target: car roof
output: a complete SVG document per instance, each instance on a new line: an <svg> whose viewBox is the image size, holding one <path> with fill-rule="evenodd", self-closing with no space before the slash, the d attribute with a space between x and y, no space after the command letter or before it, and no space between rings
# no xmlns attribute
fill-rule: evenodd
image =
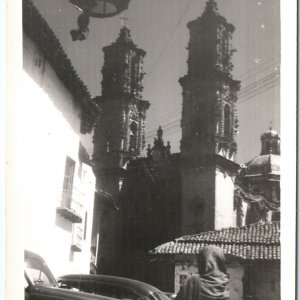
<svg viewBox="0 0 300 300"><path fill-rule="evenodd" d="M100 282L110 284L116 284L120 286L125 287L131 288L142 293L147 293L147 294L156 292L160 292L160 290L153 286L149 284L139 281L132 279L121 277L105 275L101 275L81 274L70 274L68 275L61 276L57 279L60 280L81 280L88 281L90 280L96 282Z"/></svg>
<svg viewBox="0 0 300 300"><path fill-rule="evenodd" d="M39 255L35 253L28 250L24 250L24 254L25 258L30 258L42 261L44 261L44 259Z"/></svg>

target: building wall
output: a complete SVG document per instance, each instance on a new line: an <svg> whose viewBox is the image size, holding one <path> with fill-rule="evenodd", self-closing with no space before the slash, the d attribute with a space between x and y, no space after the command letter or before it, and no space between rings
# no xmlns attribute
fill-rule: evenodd
<svg viewBox="0 0 300 300"><path fill-rule="evenodd" d="M174 287L174 292L177 294L182 286L183 286L186 280L193 275L198 273L198 268L197 266L196 261L193 257L191 260L178 262L175 264L175 268Z"/></svg>
<svg viewBox="0 0 300 300"><path fill-rule="evenodd" d="M58 79L53 69L28 37L24 34L23 41L24 45L23 60L24 70L22 75L23 79L23 96L19 102L20 118L16 123L19 133L17 157L19 155L18 182L18 188L22 189L22 200L24 207L24 247L43 256L49 265L55 276L73 272L89 272L90 264L90 248L95 179L90 167L80 162L78 156L79 144L81 139L80 130L80 122L81 112L79 106L74 103L72 95ZM71 252L72 230L73 224L56 213L56 209L61 203L66 159L67 156L75 161L74 185L83 196L82 223L76 225L87 231L82 242L82 252ZM84 143L90 143L91 136L84 136ZM85 178L81 175L85 174Z"/></svg>
<svg viewBox="0 0 300 300"><path fill-rule="evenodd" d="M214 221L215 199L215 166L209 166L202 167L192 166L186 166L184 162L182 162L182 171L181 175L182 185L181 214L181 235L192 234L216 229L214 227L215 219Z"/></svg>
<svg viewBox="0 0 300 300"><path fill-rule="evenodd" d="M230 300L241 300L243 296L243 285L244 267L236 260L229 259L227 263L227 271L229 275L230 280L229 284L230 294ZM179 292L181 286L183 286L186 280L191 276L198 273L198 268L195 256L192 256L188 259L175 262L175 274L174 278L175 282L174 284L175 288L174 292L177 293Z"/></svg>
<svg viewBox="0 0 300 300"><path fill-rule="evenodd" d="M280 300L280 262L258 262L255 264L250 265L245 268L245 276L244 283L247 288L245 288L244 299L269 300Z"/></svg>
<svg viewBox="0 0 300 300"><path fill-rule="evenodd" d="M228 263L227 267L227 271L229 275L229 284L230 296L230 300L239 300L243 299L243 284L244 270L244 266L239 263L236 261L232 261Z"/></svg>
<svg viewBox="0 0 300 300"><path fill-rule="evenodd" d="M229 173L224 170L217 168L216 171L216 176L215 181L216 179L215 198L216 198L215 203L215 230L217 230L228 227L236 227L236 212L234 209L234 177Z"/></svg>

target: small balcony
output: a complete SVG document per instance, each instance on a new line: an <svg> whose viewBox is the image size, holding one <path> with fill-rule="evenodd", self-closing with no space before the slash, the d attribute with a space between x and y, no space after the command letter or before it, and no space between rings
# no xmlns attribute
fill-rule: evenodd
<svg viewBox="0 0 300 300"><path fill-rule="evenodd" d="M73 223L81 223L82 221L82 217L83 207L82 202L84 195L84 194L75 187L74 186L70 193L68 190L64 191L63 190L62 199L59 205L56 209L57 214L70 221Z"/></svg>
<svg viewBox="0 0 300 300"><path fill-rule="evenodd" d="M71 250L74 252L81 252L82 250L82 249L83 231L81 227L80 227L77 224L73 225L72 241L71 246Z"/></svg>

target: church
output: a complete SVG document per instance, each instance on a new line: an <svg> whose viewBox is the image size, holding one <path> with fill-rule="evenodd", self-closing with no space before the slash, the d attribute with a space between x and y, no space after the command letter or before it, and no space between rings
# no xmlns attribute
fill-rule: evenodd
<svg viewBox="0 0 300 300"><path fill-rule="evenodd" d="M110 45L103 48L104 58L102 88L102 95L94 99L100 109L94 132L93 170L95 174L97 191L95 200L92 238L93 264L93 272L130 277L151 283L161 288L174 289L173 265L162 266L158 263L151 264L151 256L149 251L160 245L184 236L244 226L259 222L279 222L280 215L280 137L272 128L261 136L262 148L261 154L242 167L235 160L237 149L236 136L238 128L237 95L241 82L233 78L232 72L233 68L232 57L235 50L232 45L232 37L235 27L219 14L215 0L209 0L202 15L187 24L190 34L188 46L187 73L178 80L182 88L182 111L181 124L182 134L180 153L172 153L170 143L164 141L163 128L158 126L157 135L153 145L145 145L146 112L151 104L143 98L143 62L146 52L135 45L126 26L122 27L118 39ZM147 155L142 155L145 148Z"/></svg>

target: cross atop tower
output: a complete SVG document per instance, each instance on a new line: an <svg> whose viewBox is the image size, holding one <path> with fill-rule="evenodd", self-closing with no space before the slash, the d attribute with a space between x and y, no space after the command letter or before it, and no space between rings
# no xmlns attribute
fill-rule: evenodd
<svg viewBox="0 0 300 300"><path fill-rule="evenodd" d="M124 27L126 26L126 21L129 19L123 15L122 14L120 18L121 22L121 26Z"/></svg>
<svg viewBox="0 0 300 300"><path fill-rule="evenodd" d="M206 8L205 10L207 11L216 13L218 9L217 7L217 3L213 0L208 0L206 3Z"/></svg>

